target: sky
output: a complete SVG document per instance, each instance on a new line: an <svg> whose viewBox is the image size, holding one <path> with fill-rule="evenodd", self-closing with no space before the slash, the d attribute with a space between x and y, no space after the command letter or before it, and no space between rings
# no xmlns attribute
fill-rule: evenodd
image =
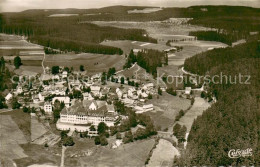
<svg viewBox="0 0 260 167"><path fill-rule="evenodd" d="M260 0L0 0L0 12L17 12L29 9L53 9L76 8L82 9L95 8L99 8L107 6L119 5L134 6L147 6L170 7L186 7L196 5L229 5L248 6L260 8Z"/></svg>

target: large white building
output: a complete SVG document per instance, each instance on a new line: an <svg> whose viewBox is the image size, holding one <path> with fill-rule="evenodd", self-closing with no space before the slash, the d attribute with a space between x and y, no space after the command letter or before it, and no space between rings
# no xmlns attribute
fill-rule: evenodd
<svg viewBox="0 0 260 167"><path fill-rule="evenodd" d="M82 130L82 126L85 125L86 126L85 131L86 131L88 130L87 125L88 127L91 125L98 126L99 123L102 122L106 123L109 127L114 125L114 124L118 119L119 118L117 113L112 111L114 111L113 107L109 106L105 101L95 101L83 100L82 102L78 102L73 106L69 108L65 108L61 111L60 115L60 119L57 124L57 128L61 130L70 130L74 129L79 131L84 131L84 130ZM75 125L76 126L80 126L80 129L75 129ZM58 128L62 126L62 129Z"/></svg>

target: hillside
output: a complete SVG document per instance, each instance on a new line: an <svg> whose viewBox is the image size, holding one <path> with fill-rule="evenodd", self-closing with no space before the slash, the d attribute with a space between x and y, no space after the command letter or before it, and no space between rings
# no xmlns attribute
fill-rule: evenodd
<svg viewBox="0 0 260 167"><path fill-rule="evenodd" d="M202 116L198 117L193 124L188 140L187 149L182 152L182 156L175 163L181 166L205 165L214 166L227 166L231 165L234 166L249 165L258 166L260 163L259 159L260 151L260 111L259 107L260 101L260 83L259 79L260 73L259 69L260 65L260 43L256 41L241 45L234 48L218 49L195 56L185 61L185 68L191 71L202 75L207 73L211 76L223 74L227 76L231 76L231 80L224 79L222 83L210 84L208 89L211 94L217 97L217 102L204 112ZM244 150L250 147L253 151L253 155L249 157L242 157L235 159L228 158L228 152L232 149L237 149ZM250 75L250 83L247 82L247 77L242 78L240 83L238 79L239 74L246 76ZM237 78L235 83L235 77Z"/></svg>

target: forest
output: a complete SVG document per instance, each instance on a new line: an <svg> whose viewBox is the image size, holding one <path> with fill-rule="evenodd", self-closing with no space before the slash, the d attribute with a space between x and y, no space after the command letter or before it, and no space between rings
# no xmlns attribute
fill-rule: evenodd
<svg viewBox="0 0 260 167"><path fill-rule="evenodd" d="M201 53L187 59L186 60L184 64L184 68L188 71L192 73L200 75L204 75L208 72L213 68L215 68L220 65L224 65L236 60L244 58L260 58L260 42L255 40L253 41L248 41L247 43L233 47L215 49L210 51Z"/></svg>
<svg viewBox="0 0 260 167"><path fill-rule="evenodd" d="M260 67L260 43L257 41L253 41L233 48L219 49L200 54L185 61L185 69L201 75L207 74L211 76L222 74L232 78L224 82L217 84L208 84L208 91L213 96L217 97L217 102L215 103L194 121L188 139L188 144L186 150L182 151L182 156L175 161L175 164L181 166L205 165L210 166L239 166L243 165L248 166L258 166L260 163L259 159L260 153L260 95ZM253 151L253 155L248 157L240 157L236 159L232 159L227 156L230 149L237 149L244 150L250 147ZM240 81L235 77L241 74L246 77L241 79ZM248 76L250 77L248 81Z"/></svg>
<svg viewBox="0 0 260 167"><path fill-rule="evenodd" d="M224 43L230 46L232 46L232 43L238 41L240 39L246 38L246 36L250 35L247 33L246 35L241 33L233 32L227 33L229 32L223 33L225 32L211 31L194 31L189 33L190 36L196 36L198 40L211 41L216 41Z"/></svg>
<svg viewBox="0 0 260 167"><path fill-rule="evenodd" d="M46 47L54 47L54 49L61 49L61 51L67 51L84 52L106 54L122 54L122 51L118 48L111 47L100 45L101 42L107 40L130 40L150 42L156 43L156 40L147 36L145 31L140 29L125 29L110 27L101 27L94 24L88 23L82 24L78 24L78 19L73 17L65 18L53 18L37 14L37 11L35 15L21 12L22 13L5 13L1 15L0 29L0 33L13 34L22 35L28 37L28 40L35 43L43 45ZM72 44L74 46L67 47Z"/></svg>
<svg viewBox="0 0 260 167"><path fill-rule="evenodd" d="M168 65L168 58L167 54L156 50L148 49L146 49L142 51L137 53L137 55L134 54L132 49L128 57L126 63L124 66L124 68L129 68L135 63L139 64L138 65L146 70L146 72L150 73L154 76L158 75L157 74L157 67L162 67L162 65Z"/></svg>

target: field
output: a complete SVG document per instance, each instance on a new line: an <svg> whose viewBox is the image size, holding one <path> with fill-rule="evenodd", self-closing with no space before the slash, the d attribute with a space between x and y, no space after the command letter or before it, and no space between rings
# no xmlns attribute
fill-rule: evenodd
<svg viewBox="0 0 260 167"><path fill-rule="evenodd" d="M51 67L56 65L60 66L69 67L73 67L75 71L76 70L79 70L79 65L84 65L85 69L89 72L99 72L108 71L109 68L114 67L115 67L117 71L122 69L124 64L125 64L125 60L124 56L116 55L109 55L93 54L85 53L83 54L64 54L50 55L46 55L45 61L44 62L44 66L48 66Z"/></svg>
<svg viewBox="0 0 260 167"><path fill-rule="evenodd" d="M6 56L8 59L8 56L13 55L18 55L20 51L42 51L43 49L43 47L38 45L27 42L24 38L20 36L13 35L1 34L0 32L0 56Z"/></svg>
<svg viewBox="0 0 260 167"><path fill-rule="evenodd" d="M176 156L180 155L179 151L172 145L172 143L166 140L162 139L160 139L159 142L156 147L153 151L153 153L147 166L147 167L164 166L172 166L173 161L175 156Z"/></svg>
<svg viewBox="0 0 260 167"><path fill-rule="evenodd" d="M145 113L150 116L152 119L156 127L160 127L162 131L163 130L172 126L174 123L175 118L178 113L181 109L184 110L186 110L190 105L190 100L182 98L175 96L170 95L165 92L163 92L163 95L159 97L159 99L158 100L155 96L152 100L148 100L147 104L153 104L155 109L154 111L149 112Z"/></svg>
<svg viewBox="0 0 260 167"><path fill-rule="evenodd" d="M185 125L187 128L188 132L189 132L193 123L194 119L195 119L199 116L202 115L203 111L205 111L209 106L210 108L210 104L206 101L203 99L199 97L197 97L196 96L195 101L193 105L189 111L188 109L188 112L182 117L181 118L178 122L180 125Z"/></svg>
<svg viewBox="0 0 260 167"><path fill-rule="evenodd" d="M182 46L183 48L184 49L179 52L174 53L172 56L169 56L168 64L171 65L183 65L186 58L192 57L193 56L199 53L207 51L214 48L218 48L227 47L227 45L219 42L205 41L201 41L195 40L197 41L192 40L194 41L190 41L172 42L171 45L174 46Z"/></svg>
<svg viewBox="0 0 260 167"><path fill-rule="evenodd" d="M190 25L186 22L191 19L188 18L174 18L164 21L135 22L131 21L96 21L90 22L101 26L109 26L121 28L135 28L142 29L146 30L150 37L156 38L163 38L165 34L166 35L187 35L192 31L202 31L209 30L209 28L202 27L194 25Z"/></svg>
<svg viewBox="0 0 260 167"><path fill-rule="evenodd" d="M17 159L24 158L28 156L24 153L24 151L20 146L20 144L24 144L28 142L27 141L24 135L17 125L13 120L11 116L9 115L0 115L0 126L1 124L0 133L1 134L0 139L1 143L0 148L0 154L2 159L12 160Z"/></svg>
<svg viewBox="0 0 260 167"><path fill-rule="evenodd" d="M177 52L168 56L168 64L177 66L185 64L184 63L185 59L193 56L199 53L207 51L211 49L216 48L227 47L227 45L219 42L207 41L190 40L186 41L172 42L171 45L172 47L177 46L182 46L183 48L184 49L179 52ZM125 54L129 54L130 50L133 49L153 49L161 51L171 48L171 47L165 45L165 43L163 44L154 44L142 42L132 41L127 40L121 41L123 40L120 40L116 41L105 41L101 43L101 44L109 46L119 47L123 50Z"/></svg>
<svg viewBox="0 0 260 167"><path fill-rule="evenodd" d="M134 143L125 144L121 146L116 149L112 149L108 146L104 147L96 146L83 147L88 149L92 147L93 152L90 156L73 158L66 157L65 160L65 166L97 166L103 167L104 166L142 166L144 165L150 151L154 145L155 142L154 139L147 139L149 140L144 140L133 142ZM66 156L70 152L70 148L66 151ZM79 148L79 150L83 150L82 144L81 146L80 144ZM72 148L71 149L74 149L74 147Z"/></svg>
<svg viewBox="0 0 260 167"><path fill-rule="evenodd" d="M152 49L156 50L163 51L167 49L169 49L172 47L167 46L164 44L158 44L143 42L136 41L124 40L120 40L114 41L106 40L108 41L104 41L100 44L110 46L117 47L121 48L124 52L124 54L129 54L131 49Z"/></svg>

